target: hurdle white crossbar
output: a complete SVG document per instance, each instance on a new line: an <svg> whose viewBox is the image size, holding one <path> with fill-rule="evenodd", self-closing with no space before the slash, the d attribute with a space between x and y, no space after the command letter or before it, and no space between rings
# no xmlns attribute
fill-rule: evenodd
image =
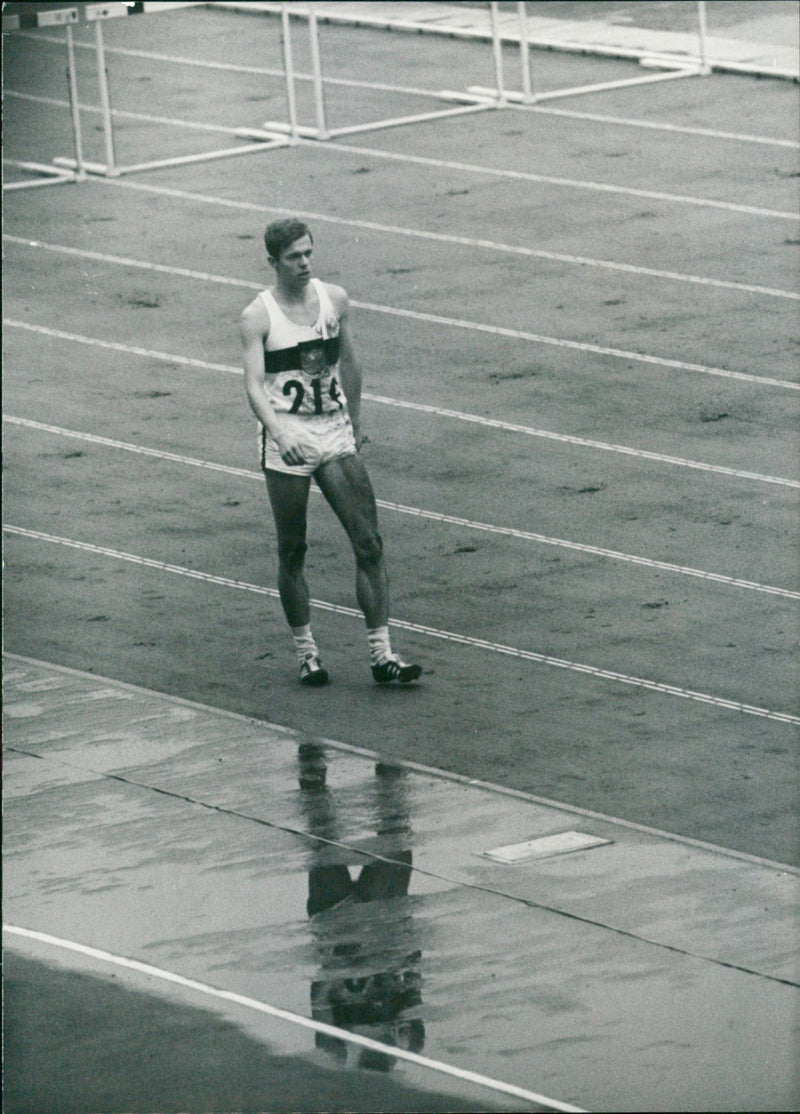
<svg viewBox="0 0 800 1114"><path fill-rule="evenodd" d="M78 7L74 6L54 9L36 9L27 4L21 9L4 11L2 17L2 29L4 33L17 31L78 24L83 20L88 23L95 21L184 8L202 6L204 0L129 0L113 0L107 3L85 3ZM9 8L13 5L2 5Z"/></svg>
<svg viewBox="0 0 800 1114"><path fill-rule="evenodd" d="M121 165L117 163L114 118L132 115L113 110L109 91L102 23L106 20L204 6L203 0L110 0L106 3L88 3L79 8L16 12L3 16L3 32L65 27L68 59L69 104L73 134L74 157L55 157L51 168L30 161L4 160L8 164L29 172L47 176L44 180L4 183L3 190L26 188L58 182L82 181L90 174L110 177L261 152L274 148L283 148L298 138L292 88L290 91L291 59L284 54L284 68L287 84L291 140L282 133L284 129L232 128L208 126L207 130L227 132L249 142L203 152L157 159L130 165ZM84 158L77 77L72 26L82 21L93 26L100 106L83 107L83 111L98 111L102 114L105 162L88 161ZM151 117L154 123L169 123L175 126L201 127L187 122ZM238 71L239 67L220 64L217 68Z"/></svg>
<svg viewBox="0 0 800 1114"><path fill-rule="evenodd" d="M451 102L458 101L458 105L372 121L368 123L332 128L328 125L324 93L325 78L322 69L319 39L319 22L313 3L298 9L288 2L282 2L280 9L288 101L290 105L290 119L288 125L278 121L266 121L263 126L268 131L287 132L292 136L323 141L334 138L392 127L431 121L504 106L502 55L496 3L491 3L493 51L497 89L486 94L469 91L459 92L446 90L404 89L403 93ZM312 71L310 78L296 73L292 63L291 18L307 22L308 26ZM315 125L301 124L296 121L296 84L297 80L312 80L314 87ZM373 87L368 83L362 83L365 89Z"/></svg>

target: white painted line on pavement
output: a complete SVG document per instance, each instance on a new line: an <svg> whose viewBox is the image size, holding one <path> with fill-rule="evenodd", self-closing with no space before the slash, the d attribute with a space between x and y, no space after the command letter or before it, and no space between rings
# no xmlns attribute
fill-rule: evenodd
<svg viewBox="0 0 800 1114"><path fill-rule="evenodd" d="M265 1014L280 1020L403 1060L424 1068L484 1087L500 1094L507 1094L555 1111L585 1114L583 1109L501 1081L436 1060L341 1029L230 991L224 990L136 960L116 955L107 951L15 925L3 923L4 933L69 951L150 977L158 979L193 991Z"/></svg>
<svg viewBox="0 0 800 1114"><path fill-rule="evenodd" d="M335 142L325 146L325 150L338 150L345 153L443 169L450 169L465 173L489 176L514 181L525 181L535 184L553 185L570 189L593 191L660 201L665 203L710 208L756 216L797 222L800 218L800 212L784 211L717 200L621 186L613 184L534 174L529 172L500 169L473 164L441 159L397 153L380 149L356 147ZM317 141L301 139L300 144L319 146Z"/></svg>
<svg viewBox="0 0 800 1114"><path fill-rule="evenodd" d="M315 213L302 213L296 214L306 219L419 239L434 241L472 248L479 248L584 267L592 267L645 277L662 279L790 300L800 301L800 293L788 290L669 271L640 267L635 265L566 254L491 241L363 221L343 219ZM121 265L260 291L264 284L220 275L56 244L4 233L2 238L7 242L117 265ZM291 210L269 209L274 213L287 213Z"/></svg>
<svg viewBox="0 0 800 1114"><path fill-rule="evenodd" d="M411 622L390 618L389 625L414 633L539 664L546 665L638 688L705 704L778 722L800 725L800 716L751 705L701 692L551 656ZM279 598L278 590L193 569L90 543L7 524L2 527L4 533L75 549L221 586L243 590L272 598ZM311 605L318 609L363 620L361 610L312 598Z"/></svg>
<svg viewBox="0 0 800 1114"><path fill-rule="evenodd" d="M528 105L513 104L512 108L549 115L600 122L657 131L667 131L683 135L791 148L800 148L798 141L733 132L624 117L618 117L574 111L543 108L536 104ZM137 49L106 45L105 53L146 59L198 68L285 79L285 71L279 69L218 62ZM338 86L422 96L437 99L441 94L441 90L353 80L324 76L323 85ZM16 37L63 46L63 40L53 35L20 32ZM314 81L314 75L296 71L295 78L302 81ZM75 47L93 51L92 44L77 41ZM67 106L68 102L60 101L59 106Z"/></svg>
<svg viewBox="0 0 800 1114"><path fill-rule="evenodd" d="M364 392L363 398L400 408L452 418L510 432L521 433L559 442L581 446L698 470L727 475L793 488L800 488L800 481L720 466L623 446L541 430L536 430L516 424L464 413L430 405L409 402L371 394Z"/></svg>
<svg viewBox="0 0 800 1114"><path fill-rule="evenodd" d="M715 129L698 127L585 112L542 107L534 104L513 107L539 114L593 122L674 133L683 135L773 146L794 149L800 148L800 141L739 133L732 133Z"/></svg>
<svg viewBox="0 0 800 1114"><path fill-rule="evenodd" d="M508 432L520 433L566 444L612 452L657 462L791 488L800 488L800 482L783 477L772 476L655 453L626 446L616 445L537 429L436 406L414 403L364 392L361 399L390 406L454 419ZM111 342L7 318L2 321L5 327L18 328L42 335L175 364L242 376L242 369L232 365L217 364L169 353Z"/></svg>
<svg viewBox="0 0 800 1114"><path fill-rule="evenodd" d="M748 284L737 284L729 281L662 270L643 268L617 262L552 252L498 242L360 220L349 219L308 211L269 206L257 203L239 201L125 179L97 179L99 183L206 204L268 214L297 216L304 219L346 227L351 227L414 238L474 247L585 266L593 266L651 277L676 280L710 286L734 289L780 297L797 297L796 292Z"/></svg>
<svg viewBox="0 0 800 1114"><path fill-rule="evenodd" d="M500 526L383 500L375 500L380 508L423 519L528 541L532 541L592 555L618 560L649 568L695 577L732 587L761 592L800 601L800 591L773 586L645 557L641 557L587 544L574 542L516 528ZM263 472L223 464L52 425L11 415L3 415L3 421L13 425L129 452L263 482ZM315 495L319 494L316 488L311 488Z"/></svg>
<svg viewBox="0 0 800 1114"><path fill-rule="evenodd" d="M553 337L497 326L350 299L352 306L374 312L417 320L547 345L687 371L691 371L725 378L800 391L800 383L732 371L721 368L687 362L561 338ZM182 268L175 268L124 257L86 253L85 257L118 265L135 267L148 270L254 290L261 290L263 284ZM49 247L32 240L16 238L17 242L37 247ZM83 254L74 249L54 248L72 254ZM301 212L296 215L307 218L311 215Z"/></svg>

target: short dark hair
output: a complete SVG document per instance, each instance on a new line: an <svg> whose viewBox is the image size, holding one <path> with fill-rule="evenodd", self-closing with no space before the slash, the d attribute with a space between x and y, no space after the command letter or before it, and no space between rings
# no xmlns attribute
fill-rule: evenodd
<svg viewBox="0 0 800 1114"><path fill-rule="evenodd" d="M293 242L307 235L313 243L313 236L307 225L301 220L294 218L286 218L270 223L267 227L264 234L264 241L268 255L275 260L279 260L282 252L288 248Z"/></svg>

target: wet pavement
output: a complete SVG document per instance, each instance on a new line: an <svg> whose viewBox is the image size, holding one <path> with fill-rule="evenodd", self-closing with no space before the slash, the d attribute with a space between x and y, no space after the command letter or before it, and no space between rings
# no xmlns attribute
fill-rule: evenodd
<svg viewBox="0 0 800 1114"><path fill-rule="evenodd" d="M468 1071L528 1092L528 1102L483 1087L480 1109L797 1110L797 870L413 765L385 764L377 755L84 673L5 656L5 946L25 957L107 976L112 967L97 951L148 966L122 972L134 988L152 994L165 992L151 968L183 979L171 989L208 1010L219 1010L258 1041L337 1070L353 1092L376 1070L406 1085L475 1093ZM464 1075L461 1080L441 1074L438 1063ZM260 1013L250 1001L291 1016ZM79 955L66 946L75 942L91 950Z"/></svg>

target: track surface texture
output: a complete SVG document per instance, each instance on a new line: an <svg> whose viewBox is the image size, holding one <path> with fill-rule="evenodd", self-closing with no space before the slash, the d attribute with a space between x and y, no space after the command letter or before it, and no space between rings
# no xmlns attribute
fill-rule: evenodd
<svg viewBox="0 0 800 1114"><path fill-rule="evenodd" d="M793 83L714 74L555 101L558 110L506 108L132 175L7 193L5 203L6 650L89 671L779 861L797 862L796 658L797 615L797 88ZM392 582L393 639L404 656L424 663L421 685L388 691L372 684L347 541L321 498L312 497L308 565L316 633L334 683L316 692L301 689L275 588L275 542L239 367L238 316L258 285L271 281L260 235L269 219L291 211L307 214L316 238L316 274L349 289L353 332L364 370L364 455L375 486ZM227 128L261 126L285 113L280 78L165 62L141 52L280 70L279 21L200 9L111 22L104 29L121 164L232 145L231 135L144 120L156 116ZM488 83L492 69L487 45L334 27L323 29L326 77L436 90ZM45 162L71 153L61 30L9 38L5 57L7 157ZM443 106L433 97L331 84L326 91L330 118L341 127ZM543 54L538 79L550 89L639 75L632 62ZM90 30L75 30L82 102L97 105ZM99 115L83 111L87 159L103 158ZM311 109L307 82L298 107L307 120Z"/></svg>

